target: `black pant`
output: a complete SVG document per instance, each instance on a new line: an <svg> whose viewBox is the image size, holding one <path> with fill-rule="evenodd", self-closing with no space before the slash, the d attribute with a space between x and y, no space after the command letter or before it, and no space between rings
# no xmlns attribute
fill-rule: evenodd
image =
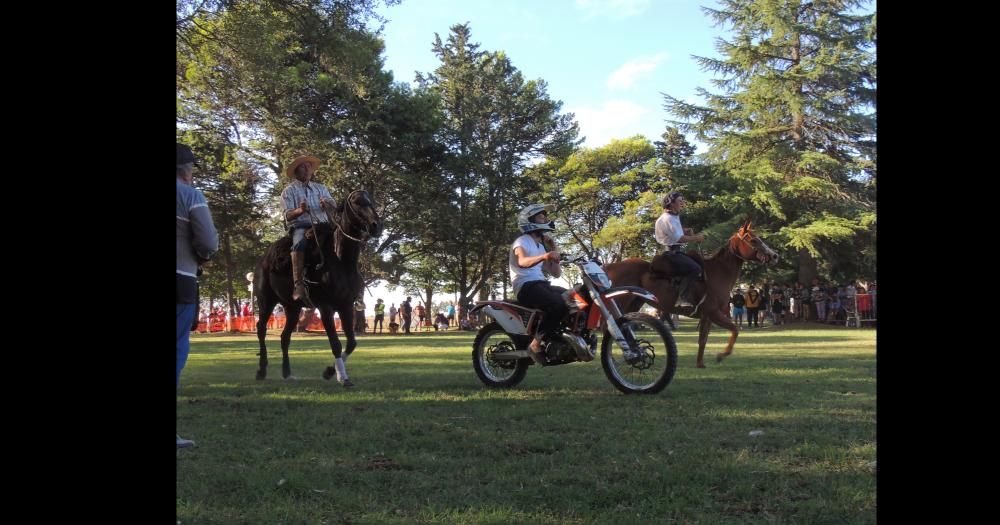
<svg viewBox="0 0 1000 525"><path fill-rule="evenodd" d="M376 315L374 319L373 326L372 325L373 333L375 332L375 327L378 327L379 332L381 333L383 325L383 323L384 315Z"/></svg>
<svg viewBox="0 0 1000 525"><path fill-rule="evenodd" d="M409 315L403 315L402 317L404 333L406 334L410 334L410 326L412 317Z"/></svg>
<svg viewBox="0 0 1000 525"><path fill-rule="evenodd" d="M655 258L656 265L653 269L670 276L675 277L697 276L701 271L700 265L693 259L687 255L678 251L666 251L659 257Z"/></svg>
<svg viewBox="0 0 1000 525"><path fill-rule="evenodd" d="M517 295L517 301L524 306L543 310L544 314L541 323L536 331L536 339L540 340L546 335L554 334L558 329L560 323L569 311L561 293L566 289L552 286L547 280L529 281L522 285Z"/></svg>
<svg viewBox="0 0 1000 525"><path fill-rule="evenodd" d="M758 317L759 307L753 308L747 307L748 315L748 327L751 326L758 327Z"/></svg>

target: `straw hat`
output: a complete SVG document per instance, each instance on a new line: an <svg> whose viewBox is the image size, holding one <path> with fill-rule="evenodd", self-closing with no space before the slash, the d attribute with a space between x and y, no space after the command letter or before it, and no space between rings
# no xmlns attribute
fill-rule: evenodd
<svg viewBox="0 0 1000 525"><path fill-rule="evenodd" d="M298 166L304 163L309 163L312 165L314 173L320 165L320 161L318 158L311 156L300 156L295 158L286 169L286 176L293 179L295 176L295 171Z"/></svg>

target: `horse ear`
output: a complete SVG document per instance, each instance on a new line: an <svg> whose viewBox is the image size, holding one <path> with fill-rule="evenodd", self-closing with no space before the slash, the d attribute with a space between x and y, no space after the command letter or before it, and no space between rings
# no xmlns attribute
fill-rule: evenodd
<svg viewBox="0 0 1000 525"><path fill-rule="evenodd" d="M748 231L751 230L752 230L752 222L748 221L746 228Z"/></svg>

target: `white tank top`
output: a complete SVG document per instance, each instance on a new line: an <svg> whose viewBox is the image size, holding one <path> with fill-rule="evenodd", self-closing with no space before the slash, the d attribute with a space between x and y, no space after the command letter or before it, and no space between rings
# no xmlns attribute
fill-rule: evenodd
<svg viewBox="0 0 1000 525"><path fill-rule="evenodd" d="M511 247L509 254L509 262L510 274L515 297L523 284L527 282L539 280L546 280L542 272L542 264L541 262L529 268L521 268L517 263L517 257L514 252L515 248L519 247L523 248L525 256L531 257L545 254L546 250L542 244L538 242L529 234L523 234L515 240Z"/></svg>

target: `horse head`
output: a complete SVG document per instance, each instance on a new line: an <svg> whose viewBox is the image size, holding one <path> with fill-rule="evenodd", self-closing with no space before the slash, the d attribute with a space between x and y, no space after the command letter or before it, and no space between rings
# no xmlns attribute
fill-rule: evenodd
<svg viewBox="0 0 1000 525"><path fill-rule="evenodd" d="M362 189L352 191L340 207L338 216L330 215L331 222L337 226L345 235L355 241L362 242L368 238L378 237L382 234L383 224L376 210L375 202L367 191Z"/></svg>
<svg viewBox="0 0 1000 525"><path fill-rule="evenodd" d="M739 230L730 237L728 242L729 250L743 260L756 260L768 265L773 265L777 264L779 258L778 254L764 243L752 230L752 223L748 220Z"/></svg>

